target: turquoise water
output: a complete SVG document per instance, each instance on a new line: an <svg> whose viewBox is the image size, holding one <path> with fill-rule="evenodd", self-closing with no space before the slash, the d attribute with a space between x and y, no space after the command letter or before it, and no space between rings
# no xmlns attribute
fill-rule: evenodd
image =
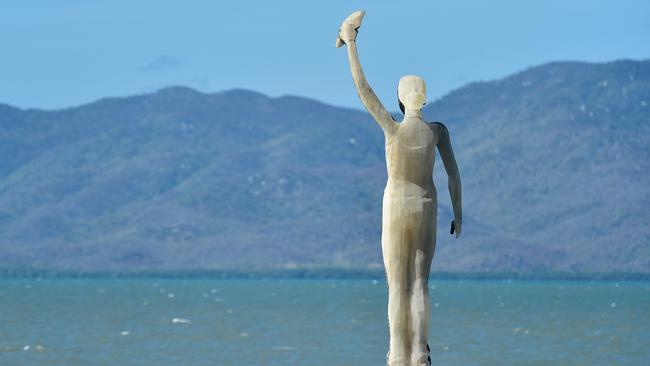
<svg viewBox="0 0 650 366"><path fill-rule="evenodd" d="M382 280L194 279L0 279L0 365L180 365L187 366L210 365L385 365L388 337L386 317L387 291ZM650 282L603 282L431 280L431 344L433 365L650 365Z"/></svg>

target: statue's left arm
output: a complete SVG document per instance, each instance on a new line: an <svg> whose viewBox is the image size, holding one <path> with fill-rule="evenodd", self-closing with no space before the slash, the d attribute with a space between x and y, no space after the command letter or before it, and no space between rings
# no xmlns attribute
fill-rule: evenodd
<svg viewBox="0 0 650 366"><path fill-rule="evenodd" d="M459 237L462 229L462 210L461 187L461 180L457 164L454 155L448 129L441 123L436 123L439 127L439 138L437 146L446 171L448 176L448 186L454 215L454 219L451 225L450 233Z"/></svg>

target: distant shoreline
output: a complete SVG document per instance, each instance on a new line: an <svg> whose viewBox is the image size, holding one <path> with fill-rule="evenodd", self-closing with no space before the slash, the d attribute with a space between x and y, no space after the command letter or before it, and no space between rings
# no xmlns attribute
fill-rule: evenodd
<svg viewBox="0 0 650 366"><path fill-rule="evenodd" d="M159 270L109 271L11 269L5 268L0 270L0 279L15 278L101 278L116 279L141 278L198 279L202 278L211 279L383 279L385 275L383 269L325 268L238 270L234 269L222 270L171 270L167 271ZM629 273L621 272L599 273L546 272L432 272L429 280L521 280L554 281L650 281L650 273Z"/></svg>

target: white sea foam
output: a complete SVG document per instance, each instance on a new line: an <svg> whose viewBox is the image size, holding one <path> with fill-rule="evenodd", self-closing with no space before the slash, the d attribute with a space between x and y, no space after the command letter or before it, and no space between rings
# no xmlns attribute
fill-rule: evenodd
<svg viewBox="0 0 650 366"><path fill-rule="evenodd" d="M172 323L179 324L191 324L191 320L183 318L173 318L172 321Z"/></svg>
<svg viewBox="0 0 650 366"><path fill-rule="evenodd" d="M291 351L296 349L295 347L291 346L276 346L272 347L272 350L279 351Z"/></svg>

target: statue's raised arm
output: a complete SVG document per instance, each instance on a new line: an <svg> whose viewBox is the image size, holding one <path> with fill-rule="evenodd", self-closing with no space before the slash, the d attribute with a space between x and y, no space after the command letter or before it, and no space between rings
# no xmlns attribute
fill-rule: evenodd
<svg viewBox="0 0 650 366"><path fill-rule="evenodd" d="M353 80L359 96L366 109L381 127L385 134L392 134L396 128L396 123L390 114L383 105L370 86L366 79L359 61L356 45L356 37L364 15L364 11L356 11L346 18L341 25L336 42L336 46L340 48L343 44L347 45L349 62Z"/></svg>

